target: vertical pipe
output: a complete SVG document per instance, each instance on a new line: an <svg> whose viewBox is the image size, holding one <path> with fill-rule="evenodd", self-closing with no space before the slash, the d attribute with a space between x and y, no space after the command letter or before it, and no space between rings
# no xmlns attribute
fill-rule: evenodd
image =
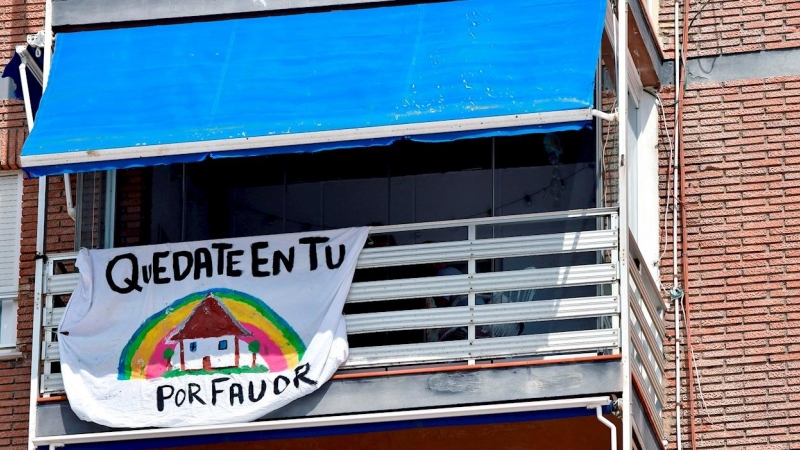
<svg viewBox="0 0 800 450"><path fill-rule="evenodd" d="M476 338L476 328L473 320L468 326L468 340L471 346ZM468 273L471 279L476 273L476 262L475 258L471 256L468 260ZM468 295L468 305L470 310L474 310L476 299L475 292L471 289ZM468 240L472 241L476 239L476 225L468 225ZM468 359L468 365L475 365L475 359Z"/></svg>
<svg viewBox="0 0 800 450"><path fill-rule="evenodd" d="M679 148L678 144L679 134L677 107L678 103L678 91L680 84L680 48L678 35L680 8L679 4L676 0L674 7L675 91L675 117L674 132L673 189L672 222L673 234L672 238L673 252L673 293L678 292L674 289L678 286L677 216L678 210L678 156ZM676 372L675 385L676 442L677 450L682 450L682 442L681 407L682 397L680 351L681 345L680 322L680 298L676 296L673 310L675 319L675 368ZM667 206L665 205L665 213Z"/></svg>
<svg viewBox="0 0 800 450"><path fill-rule="evenodd" d="M622 1L617 4L618 12L617 65L618 132L619 208L620 212L619 255L619 274L621 314L620 323L622 348L623 390L619 405L622 411L622 450L630 450L632 443L632 398L633 393L631 375L630 309L628 295L629 290L628 285L628 184L626 156L627 149L628 107L627 97L628 93L627 55L628 31L628 1Z"/></svg>
<svg viewBox="0 0 800 450"><path fill-rule="evenodd" d="M70 174L63 174L64 181L66 202L67 212L68 215L75 223L76 219L76 213L72 197L72 193L71 184Z"/></svg>
<svg viewBox="0 0 800 450"><path fill-rule="evenodd" d="M116 183L116 170L106 170L106 183L105 190L106 194L105 203L104 226L104 244L103 248L114 248L115 215Z"/></svg>
<svg viewBox="0 0 800 450"><path fill-rule="evenodd" d="M37 213L36 252L35 276L33 298L33 314L31 354L31 375L29 409L29 427L28 436L30 449L34 448L32 441L36 436L36 429L37 407L40 386L40 356L42 332L41 328L42 320L42 306L44 275L44 261L43 257L45 250L45 222L47 191L47 176L39 177Z"/></svg>
<svg viewBox="0 0 800 450"><path fill-rule="evenodd" d="M42 83L43 93L46 89L49 77L53 48L52 49L53 41L52 16L53 13L52 8L52 0L46 0L45 5L45 18L44 29L45 33L44 52L43 82Z"/></svg>
<svg viewBox="0 0 800 450"><path fill-rule="evenodd" d="M694 383L693 354L691 328L691 313L689 289L688 262L687 250L688 244L686 221L685 183L684 138L682 131L683 107L685 91L684 87L686 78L686 61L688 50L688 36L690 0L685 0L683 14L682 53L681 78L684 80L680 86L676 86L679 90L678 100L676 108L678 127L681 131L678 139L680 152L679 152L680 196L681 246L681 266L682 288L685 318L685 329L687 352L687 392L689 411L689 430L692 449L696 449L696 436L694 398Z"/></svg>
<svg viewBox="0 0 800 450"><path fill-rule="evenodd" d="M595 408L596 412L596 416L599 421L603 424L610 429L611 437L611 450L617 450L617 437L616 426L610 421L603 417L602 412L602 406L596 406Z"/></svg>
<svg viewBox="0 0 800 450"><path fill-rule="evenodd" d="M184 162L181 166L181 232L180 230L181 238L181 243L186 241L186 200L187 193L186 182L186 165Z"/></svg>

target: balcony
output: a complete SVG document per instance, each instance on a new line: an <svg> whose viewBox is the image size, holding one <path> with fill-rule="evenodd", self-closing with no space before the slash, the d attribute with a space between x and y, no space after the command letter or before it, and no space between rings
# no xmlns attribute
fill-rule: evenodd
<svg viewBox="0 0 800 450"><path fill-rule="evenodd" d="M350 356L333 380L320 390L266 416L263 421L365 414L385 414L441 408L620 395L624 390L624 324L629 327L632 378L638 401L633 401L639 433L649 432L660 444L661 432L656 426L665 401L663 389L663 303L648 269L640 266L642 258L633 239L629 239L628 276L621 278L618 212L614 207L512 216L373 227L369 237L376 242L414 242L399 236L438 232L451 237L444 241L367 247L361 253L345 311L351 347ZM106 434L111 430L76 419L63 399L56 330L68 296L79 279L71 267L76 254L48 255L44 268L39 332L40 350L36 437L50 443L55 436ZM402 277L397 269L434 264L458 268L443 276ZM628 305L621 305L620 280L628 279ZM455 299L437 308L435 298ZM446 337L451 330L460 330L459 338ZM362 276L377 270L382 276Z"/></svg>

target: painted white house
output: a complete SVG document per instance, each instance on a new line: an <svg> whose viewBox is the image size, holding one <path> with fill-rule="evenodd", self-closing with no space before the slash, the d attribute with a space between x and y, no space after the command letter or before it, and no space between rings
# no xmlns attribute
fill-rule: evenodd
<svg viewBox="0 0 800 450"><path fill-rule="evenodd" d="M248 354L241 358L242 343L245 349L247 344L240 342L240 337L251 335L216 297L209 293L204 300L198 304L182 325L168 338L168 342L177 342L178 344L172 363L173 367L180 367L181 371L209 370L250 365L251 359Z"/></svg>

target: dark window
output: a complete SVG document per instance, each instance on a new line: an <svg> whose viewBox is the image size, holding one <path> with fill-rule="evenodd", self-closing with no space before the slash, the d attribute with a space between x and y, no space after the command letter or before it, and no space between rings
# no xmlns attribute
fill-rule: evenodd
<svg viewBox="0 0 800 450"><path fill-rule="evenodd" d="M191 342L189 348L191 352L196 352L197 348L197 343L195 342Z"/></svg>
<svg viewBox="0 0 800 450"><path fill-rule="evenodd" d="M520 214L591 207L595 206L595 131L587 129L553 134L536 134L497 138L470 139L443 143L426 143L399 141L387 147L354 148L321 152L212 160L182 166L177 164L153 168L152 185L151 224L151 244L333 229L353 226L397 224ZM459 231L437 230L395 236L396 245L452 240Z"/></svg>
<svg viewBox="0 0 800 450"><path fill-rule="evenodd" d="M218 347L219 350L225 350L228 348L228 344L227 340L223 340L219 342Z"/></svg>

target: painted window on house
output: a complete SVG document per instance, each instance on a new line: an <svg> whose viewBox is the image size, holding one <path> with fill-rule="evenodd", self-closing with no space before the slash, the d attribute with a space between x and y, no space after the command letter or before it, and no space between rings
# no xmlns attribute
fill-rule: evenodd
<svg viewBox="0 0 800 450"><path fill-rule="evenodd" d="M197 343L195 342L191 342L189 348L191 352L196 352L197 350Z"/></svg>
<svg viewBox="0 0 800 450"><path fill-rule="evenodd" d="M219 350L226 350L228 347L228 342L225 340L223 340L219 342L218 347Z"/></svg>

